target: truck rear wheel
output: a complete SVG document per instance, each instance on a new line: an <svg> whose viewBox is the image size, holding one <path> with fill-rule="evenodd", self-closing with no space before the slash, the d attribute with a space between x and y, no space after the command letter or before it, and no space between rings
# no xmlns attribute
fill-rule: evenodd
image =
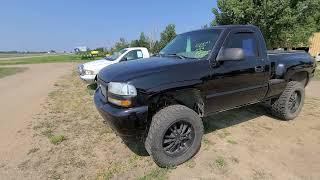
<svg viewBox="0 0 320 180"><path fill-rule="evenodd" d="M203 124L201 119L197 113L187 107L180 105L172 105L162 109L153 116L149 131L145 143L145 147L148 152L152 157L158 166L163 167L169 167L178 165L183 163L193 157L197 153L200 148L201 144L201 140L204 132Z"/></svg>
<svg viewBox="0 0 320 180"><path fill-rule="evenodd" d="M292 82L289 82L286 88L279 98L273 103L271 105L271 113L275 116L283 120L291 120L297 117L299 114L303 106L305 97L305 91L304 87L305 86L300 83L295 81L290 81Z"/></svg>

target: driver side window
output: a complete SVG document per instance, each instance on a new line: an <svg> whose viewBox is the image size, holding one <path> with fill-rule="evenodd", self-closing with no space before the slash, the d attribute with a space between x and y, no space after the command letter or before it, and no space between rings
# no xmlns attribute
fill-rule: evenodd
<svg viewBox="0 0 320 180"><path fill-rule="evenodd" d="M130 60L134 60L138 59L143 58L142 51L140 50L133 50L129 52L123 57L123 59L128 61Z"/></svg>
<svg viewBox="0 0 320 180"><path fill-rule="evenodd" d="M228 48L242 48L244 51L246 57L259 57L259 52L258 45L256 37L254 33L244 32L239 32L230 35L226 45L225 47Z"/></svg>

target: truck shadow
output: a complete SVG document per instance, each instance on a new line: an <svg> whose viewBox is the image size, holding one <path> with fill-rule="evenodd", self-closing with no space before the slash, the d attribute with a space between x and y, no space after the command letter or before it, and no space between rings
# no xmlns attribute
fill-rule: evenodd
<svg viewBox="0 0 320 180"><path fill-rule="evenodd" d="M87 85L87 89L92 90L96 90L98 86L96 83L91 84Z"/></svg>
<svg viewBox="0 0 320 180"><path fill-rule="evenodd" d="M124 142L129 149L134 153L139 156L149 156L148 152L146 150L143 142L128 142L124 141Z"/></svg>
<svg viewBox="0 0 320 180"><path fill-rule="evenodd" d="M237 109L235 109L223 112L207 117L203 119L204 127L205 131L203 132L206 134L210 133L216 130L222 129L242 123L248 121L253 120L256 118L263 116L269 116L270 113L265 108L260 105L249 105L251 106L247 106Z"/></svg>
<svg viewBox="0 0 320 180"><path fill-rule="evenodd" d="M251 106L247 106L237 109L235 109L215 114L211 116L204 118L203 120L205 132L203 133L207 134L213 132L217 130L222 129L242 123L248 121L253 120L256 118L263 116L269 116L269 113L267 109L259 105L249 105ZM140 156L148 156L148 154L144 147L144 143L143 142L137 143L138 142L133 143L125 142L125 143L131 151ZM275 117L270 116L271 117L275 119Z"/></svg>
<svg viewBox="0 0 320 180"><path fill-rule="evenodd" d="M94 95L94 93L97 88L98 87L96 83L92 84L87 85L87 90L90 96L91 94L91 96Z"/></svg>

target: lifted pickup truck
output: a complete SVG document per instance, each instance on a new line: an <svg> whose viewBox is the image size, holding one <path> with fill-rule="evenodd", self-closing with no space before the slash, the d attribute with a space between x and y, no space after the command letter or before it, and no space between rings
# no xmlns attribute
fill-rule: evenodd
<svg viewBox="0 0 320 180"><path fill-rule="evenodd" d="M297 117L303 106L305 95L305 87L313 76L315 69L315 61L310 55L304 52L267 52L266 45L260 30L256 27L251 25L229 25L198 30L181 34L175 37L157 56L145 61L132 61L116 64L102 69L98 75L98 82L99 88L95 91L94 102L99 112L105 121L109 123L119 136L126 140L138 139L143 141L147 151L158 165L162 167L179 165L194 156L199 149L204 131L203 123L201 118L216 113L260 102L268 105L273 115L279 119L290 120Z"/></svg>

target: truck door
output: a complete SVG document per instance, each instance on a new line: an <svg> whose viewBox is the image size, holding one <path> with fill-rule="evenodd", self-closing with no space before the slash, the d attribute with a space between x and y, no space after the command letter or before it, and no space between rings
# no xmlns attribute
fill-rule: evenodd
<svg viewBox="0 0 320 180"><path fill-rule="evenodd" d="M139 59L143 58L143 54L141 50L132 50L130 51L124 56L123 57L121 60L122 61L127 61Z"/></svg>
<svg viewBox="0 0 320 180"><path fill-rule="evenodd" d="M251 30L239 29L235 30L231 30L221 48L243 48L245 56L244 60L236 61L230 61L218 62L216 66L212 67L210 70L211 75L207 84L206 102L205 109L206 114L208 114L229 109L247 104L258 102L260 100L265 96L268 88L268 77L269 68L265 50L260 46L257 34L251 31Z"/></svg>

